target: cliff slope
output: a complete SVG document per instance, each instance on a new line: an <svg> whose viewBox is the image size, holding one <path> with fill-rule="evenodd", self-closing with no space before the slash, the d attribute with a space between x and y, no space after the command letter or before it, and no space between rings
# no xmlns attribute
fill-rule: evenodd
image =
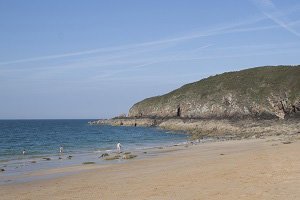
<svg viewBox="0 0 300 200"><path fill-rule="evenodd" d="M262 67L253 68L236 72L230 72L206 78L196 82L182 86L182 87L167 94L160 96L149 98L135 104L130 110L128 116L131 117L140 117L161 118L170 117L193 118L242 118L246 117L265 118L282 118L300 116L300 66L266 66Z"/></svg>

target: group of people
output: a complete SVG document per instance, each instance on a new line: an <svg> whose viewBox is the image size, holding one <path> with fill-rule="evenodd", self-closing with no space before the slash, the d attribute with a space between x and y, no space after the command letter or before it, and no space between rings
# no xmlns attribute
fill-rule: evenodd
<svg viewBox="0 0 300 200"><path fill-rule="evenodd" d="M116 146L117 146L117 152L120 153L121 153L121 150L122 146L120 142L118 142ZM62 154L64 150L63 146L61 145L59 148L59 153ZM23 148L22 154L25 155L26 154L26 150L24 149Z"/></svg>

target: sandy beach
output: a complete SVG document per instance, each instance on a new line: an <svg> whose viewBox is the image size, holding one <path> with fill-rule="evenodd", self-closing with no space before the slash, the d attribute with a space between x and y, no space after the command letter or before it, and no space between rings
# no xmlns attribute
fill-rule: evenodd
<svg viewBox="0 0 300 200"><path fill-rule="evenodd" d="M66 175L22 183L5 184L0 186L0 195L2 200L19 199L83 199L87 200L92 199L163 199L193 200L208 199L278 199L300 199L300 145L299 136L291 137L283 137L278 136L261 139L226 141L185 146L178 146L156 150L155 156L139 159L132 159L125 163L102 165L84 165L40 171L31 174L30 177L55 174L61 172L70 173Z"/></svg>

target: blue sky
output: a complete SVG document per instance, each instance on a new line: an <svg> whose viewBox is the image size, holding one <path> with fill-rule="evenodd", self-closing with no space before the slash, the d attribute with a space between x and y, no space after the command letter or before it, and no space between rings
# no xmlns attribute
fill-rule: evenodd
<svg viewBox="0 0 300 200"><path fill-rule="evenodd" d="M164 94L185 84L212 75L234 70L239 70L255 66L289 64L299 64L300 42L300 2L296 0L228 0L224 1L218 0L119 0L102 1L56 0L44 1L0 0L0 119L63 118L108 118L126 112L136 102L151 96Z"/></svg>

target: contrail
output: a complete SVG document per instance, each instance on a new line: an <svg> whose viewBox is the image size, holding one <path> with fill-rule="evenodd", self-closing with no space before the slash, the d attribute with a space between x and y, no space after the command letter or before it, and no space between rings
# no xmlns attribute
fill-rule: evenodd
<svg viewBox="0 0 300 200"><path fill-rule="evenodd" d="M264 13L265 17L266 16L279 25L283 28L297 36L300 37L300 33L296 31L296 30L289 26L289 24L283 21L272 15L268 13Z"/></svg>
<svg viewBox="0 0 300 200"><path fill-rule="evenodd" d="M205 32L201 31L198 31L187 33L184 35L176 37L158 40L147 42L126 45L113 47L109 47L89 50L85 51L73 52L61 54L45 56L29 58L7 61L0 62L0 66L14 64L29 62L56 59L68 57L88 55L92 54L101 53L106 53L120 51L128 50L138 48L168 44L179 42L183 42L189 40L205 37L224 34L229 33L231 29L241 26L254 23L264 19L260 17L252 17L251 19L245 20L241 22L222 25Z"/></svg>
<svg viewBox="0 0 300 200"><path fill-rule="evenodd" d="M291 27L289 22L286 22L287 20L280 19L276 14L281 13L276 7L272 0L252 0L261 10L264 15L265 16L286 30L295 35L299 37L300 37L300 33Z"/></svg>
<svg viewBox="0 0 300 200"><path fill-rule="evenodd" d="M30 58L20 59L8 61L4 61L0 62L0 66L5 66L13 64L17 64L22 63L39 61L56 59L79 56L89 55L103 53L104 55L108 53L115 53L124 52L128 53L129 50L138 50L144 48L146 52L150 46L158 50L165 47L161 46L163 45L176 44L181 42L185 42L189 40L197 39L203 37L215 36L220 35L232 33L243 32L248 32L268 29L277 28L276 26L260 27L242 28L238 28L245 25L254 24L258 22L266 19L270 19L277 24L278 27L281 27L299 37L300 37L300 33L291 27L292 23L288 23L280 19L277 15L281 16L283 13L279 13L274 4L271 0L252 0L263 12L264 16L262 17L255 16L243 21L228 24L220 25L207 31L196 31L187 33L181 36L157 40L152 41L126 45L122 45L113 47L107 47L89 50L84 51L72 52L54 55L36 57ZM294 12L295 10L299 10L297 6L296 6L284 13Z"/></svg>

